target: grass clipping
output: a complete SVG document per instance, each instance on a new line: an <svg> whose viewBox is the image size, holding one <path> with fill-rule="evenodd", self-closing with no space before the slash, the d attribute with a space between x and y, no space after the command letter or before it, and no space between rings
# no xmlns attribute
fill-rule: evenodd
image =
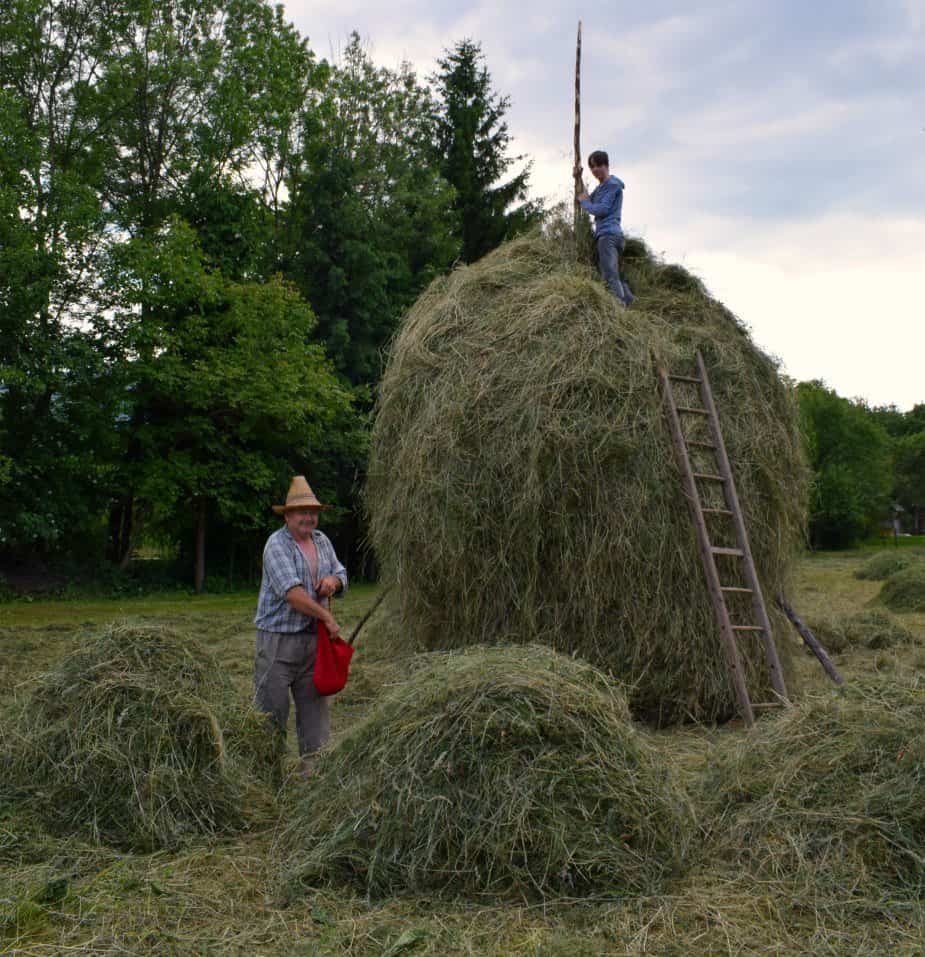
<svg viewBox="0 0 925 957"><path fill-rule="evenodd" d="M808 895L832 890L846 901L902 895L915 900L925 894L925 683L919 675L896 674L810 697L779 718L763 722L753 734L722 755L706 780L704 799L706 817L714 822L713 856L748 866L756 876L766 880L796 880L805 884Z"/></svg>
<svg viewBox="0 0 925 957"><path fill-rule="evenodd" d="M727 717L736 709L651 356L659 354L674 372L691 374L695 349L700 349L707 363L760 578L769 601L784 585L802 526L806 474L792 395L780 379L775 362L755 347L743 327L681 267L659 265L639 242L628 244L624 267L639 301L629 310L620 310L593 270L578 263L567 239L535 233L506 244L482 260L433 283L406 316L391 349L374 424L367 490L372 540L385 574L400 582L402 628L425 648L442 649L494 641L542 641L616 674L630 686L633 712L660 722ZM760 701L769 684L759 644L742 640L749 684ZM710 517L715 545L735 545L728 519ZM717 557L725 584L743 584L735 558ZM732 601L733 620L753 621L748 603ZM700 404L689 385L678 385L679 405ZM695 450L694 469L716 471L713 459ZM707 438L700 417L690 416L689 438ZM704 489L704 505L723 506L716 487ZM770 609L779 636L787 633L785 620Z"/></svg>
<svg viewBox="0 0 925 957"><path fill-rule="evenodd" d="M891 574L884 582L877 599L893 611L912 611L921 612L925 611L925 562L919 562Z"/></svg>
<svg viewBox="0 0 925 957"><path fill-rule="evenodd" d="M922 561L919 556L893 551L883 551L875 554L862 565L855 573L856 578L862 580L885 580L895 573Z"/></svg>
<svg viewBox="0 0 925 957"><path fill-rule="evenodd" d="M375 897L406 890L445 890L461 893L530 897L655 890L664 874L677 866L691 824L685 798L669 779L663 761L632 723L623 693L594 668L541 646L501 646L422 656L412 677L391 689L368 718L326 757L279 844L292 851L285 869L293 889L331 880L356 882Z"/></svg>
<svg viewBox="0 0 925 957"><path fill-rule="evenodd" d="M247 826L257 811L268 808L268 785L279 761L279 738L264 716L234 703L234 693L217 663L196 643L168 628L119 623L93 636L54 670L37 678L23 700L6 711L0 732L0 791L8 800L25 802L53 831L83 833L113 846L142 851L169 848L192 836L233 831Z"/></svg>

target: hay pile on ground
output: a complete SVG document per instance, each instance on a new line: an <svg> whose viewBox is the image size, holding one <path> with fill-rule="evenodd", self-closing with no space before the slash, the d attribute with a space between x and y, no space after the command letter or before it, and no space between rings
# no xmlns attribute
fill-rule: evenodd
<svg viewBox="0 0 925 957"><path fill-rule="evenodd" d="M895 551L878 552L865 562L855 573L855 577L862 580L884 580L893 574L906 568L920 560L917 556Z"/></svg>
<svg viewBox="0 0 925 957"><path fill-rule="evenodd" d="M911 644L917 641L915 634L889 614L882 611L872 609L845 615L813 619L810 623L810 628L829 653L840 653L855 648L882 649L902 644Z"/></svg>
<svg viewBox="0 0 925 957"><path fill-rule="evenodd" d="M925 611L925 563L916 563L889 576L882 587L878 597L879 601L894 611Z"/></svg>
<svg viewBox="0 0 925 957"><path fill-rule="evenodd" d="M920 676L896 674L808 698L779 718L763 722L755 732L718 756L717 764L705 781L704 801L713 830L712 857L747 865L760 879L800 881L812 893L828 892L846 901L873 895L920 897L925 891L925 683Z"/></svg>
<svg viewBox="0 0 925 957"><path fill-rule="evenodd" d="M691 824L685 795L668 777L663 761L632 724L623 693L592 667L541 646L496 647L420 657L418 669L408 680L392 688L364 722L321 762L318 775L278 843L290 853L285 868L293 890L331 880L357 882L375 897L408 890L519 896L614 894L655 890L664 875L678 866Z"/></svg>
<svg viewBox="0 0 925 957"><path fill-rule="evenodd" d="M770 600L784 585L802 521L806 475L792 397L771 359L756 348L741 324L680 267L661 266L637 243L628 244L626 267L639 303L621 311L590 267L579 264L566 241L536 233L506 244L475 265L465 266L431 285L406 317L390 352L374 428L367 487L372 539L385 574L401 583L403 632L432 650L495 641L541 641L581 656L630 683L633 712L662 721L721 718L734 712L733 696L651 360L654 350L677 372L692 372L694 351L699 348L707 361L761 580ZM752 692L769 694L760 645L742 641ZM730 526L712 518L716 544L733 544ZM736 583L736 560L719 557L725 581ZM680 404L700 403L683 385L678 394ZM694 466L715 471L715 465L697 453ZM736 620L750 619L749 607L733 607ZM706 494L706 505L722 504L715 488ZM771 609L781 637L789 626Z"/></svg>
<svg viewBox="0 0 925 957"><path fill-rule="evenodd" d="M142 851L170 847L190 836L232 831L244 827L269 800L265 785L279 764L279 736L262 715L234 702L234 694L217 663L191 639L165 627L121 623L92 636L54 670L37 678L23 700L6 711L0 730L0 790L7 800L25 802L49 827L60 832L89 833L95 839L121 847Z"/></svg>

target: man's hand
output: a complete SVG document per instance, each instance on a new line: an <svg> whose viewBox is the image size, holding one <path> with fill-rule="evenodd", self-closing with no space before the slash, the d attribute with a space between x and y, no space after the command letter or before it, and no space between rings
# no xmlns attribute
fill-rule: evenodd
<svg viewBox="0 0 925 957"><path fill-rule="evenodd" d="M324 623L329 633L330 637L337 637L340 632L340 625L329 612L327 616L321 619Z"/></svg>
<svg viewBox="0 0 925 957"><path fill-rule="evenodd" d="M335 575L329 575L321 579L316 588L317 595L322 598L327 598L335 594L340 587L340 581Z"/></svg>

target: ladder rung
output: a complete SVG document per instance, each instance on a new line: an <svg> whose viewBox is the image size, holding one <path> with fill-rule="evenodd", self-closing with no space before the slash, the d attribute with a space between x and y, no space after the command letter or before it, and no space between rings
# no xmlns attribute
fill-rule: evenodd
<svg viewBox="0 0 925 957"><path fill-rule="evenodd" d="M709 412L704 409L682 406L677 406L677 412L696 414L704 415L705 416L709 416Z"/></svg>
<svg viewBox="0 0 925 957"><path fill-rule="evenodd" d="M700 440L687 440L687 446L693 446L715 450L716 446L714 443Z"/></svg>
<svg viewBox="0 0 925 957"><path fill-rule="evenodd" d="M731 627L733 631L752 632L763 632L763 626L747 625L733 625Z"/></svg>
<svg viewBox="0 0 925 957"><path fill-rule="evenodd" d="M711 547L710 551L714 554L729 555L743 557L744 553L741 549L722 547Z"/></svg>
<svg viewBox="0 0 925 957"><path fill-rule="evenodd" d="M697 377L678 375L669 375L669 379L673 381L678 381L682 382L695 383L700 384L703 380Z"/></svg>
<svg viewBox="0 0 925 957"><path fill-rule="evenodd" d="M725 479L720 475L709 473L704 473L694 472L693 477L697 479L712 480L712 481L725 482Z"/></svg>
<svg viewBox="0 0 925 957"><path fill-rule="evenodd" d="M725 592L736 593L746 593L751 594L753 589L741 587L735 586L721 586L721 591Z"/></svg>
<svg viewBox="0 0 925 957"><path fill-rule="evenodd" d="M729 516L733 516L734 514L731 510L718 508L703 508L702 511L706 514L713 514Z"/></svg>

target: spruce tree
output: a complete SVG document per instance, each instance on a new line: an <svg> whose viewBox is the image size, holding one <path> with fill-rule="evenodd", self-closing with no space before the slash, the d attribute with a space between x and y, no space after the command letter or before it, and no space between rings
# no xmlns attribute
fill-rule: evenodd
<svg viewBox="0 0 925 957"><path fill-rule="evenodd" d="M510 157L507 152L512 139L504 118L510 104L509 98L492 91L491 80L480 44L464 38L438 62L439 72L432 77L439 100L437 123L438 160L443 176L455 189L455 226L461 245L461 258L466 262L476 261L504 241L537 221L543 211L540 204L526 200L531 163L507 181L502 181L509 169L522 160L523 156Z"/></svg>

